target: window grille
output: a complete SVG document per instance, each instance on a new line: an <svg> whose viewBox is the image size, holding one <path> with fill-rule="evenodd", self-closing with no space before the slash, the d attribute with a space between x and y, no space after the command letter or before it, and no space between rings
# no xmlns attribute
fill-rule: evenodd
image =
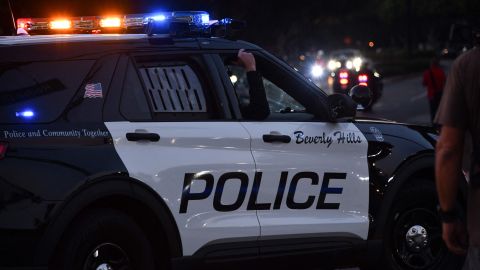
<svg viewBox="0 0 480 270"><path fill-rule="evenodd" d="M140 71L142 78L147 88L148 94L148 98L152 105L154 112L206 112L206 102L202 87L198 78L190 66L186 65L180 66L153 67L145 68L141 68Z"/></svg>

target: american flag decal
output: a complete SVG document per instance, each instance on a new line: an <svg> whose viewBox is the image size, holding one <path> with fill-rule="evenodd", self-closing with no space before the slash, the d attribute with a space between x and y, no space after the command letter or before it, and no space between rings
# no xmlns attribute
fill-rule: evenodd
<svg viewBox="0 0 480 270"><path fill-rule="evenodd" d="M84 98L103 98L102 86L101 83L96 83L92 84L87 84L85 87L85 91Z"/></svg>

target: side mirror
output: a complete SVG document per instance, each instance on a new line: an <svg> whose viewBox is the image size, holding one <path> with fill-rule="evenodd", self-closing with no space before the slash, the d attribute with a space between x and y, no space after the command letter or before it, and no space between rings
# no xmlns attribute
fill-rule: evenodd
<svg viewBox="0 0 480 270"><path fill-rule="evenodd" d="M359 104L364 108L368 108L370 105L372 101L372 95L371 91L367 86L361 85L357 85L353 87L352 87L349 93L350 97L358 104Z"/></svg>
<svg viewBox="0 0 480 270"><path fill-rule="evenodd" d="M330 117L332 121L342 118L351 118L355 117L357 104L348 96L344 94L336 93L328 96L327 101L330 113Z"/></svg>

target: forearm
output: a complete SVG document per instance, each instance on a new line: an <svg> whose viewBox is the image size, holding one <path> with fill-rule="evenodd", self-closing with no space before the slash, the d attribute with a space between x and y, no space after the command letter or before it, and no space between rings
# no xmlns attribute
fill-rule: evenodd
<svg viewBox="0 0 480 270"><path fill-rule="evenodd" d="M458 191L458 187L461 177L462 149L458 149L458 147L450 147L440 142L437 145L435 166L436 184L439 197L439 202L442 209L446 211L451 210L455 207L456 198Z"/></svg>
<svg viewBox="0 0 480 270"><path fill-rule="evenodd" d="M250 104L249 102L248 110L251 115L251 118L262 119L266 118L270 113L265 90L261 76L257 72L253 71L254 72L248 72L247 75L249 86Z"/></svg>

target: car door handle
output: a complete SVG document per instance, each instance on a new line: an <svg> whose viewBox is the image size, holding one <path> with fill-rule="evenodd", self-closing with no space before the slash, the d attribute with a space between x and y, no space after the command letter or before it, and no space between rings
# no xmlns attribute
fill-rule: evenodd
<svg viewBox="0 0 480 270"><path fill-rule="evenodd" d="M284 143L290 143L291 139L291 137L287 135L280 135L268 134L264 134L263 137L263 141L267 143L279 142Z"/></svg>
<svg viewBox="0 0 480 270"><path fill-rule="evenodd" d="M127 133L126 136L127 140L130 141L149 141L156 142L160 140L160 136L156 133L139 133L135 132L133 133Z"/></svg>

